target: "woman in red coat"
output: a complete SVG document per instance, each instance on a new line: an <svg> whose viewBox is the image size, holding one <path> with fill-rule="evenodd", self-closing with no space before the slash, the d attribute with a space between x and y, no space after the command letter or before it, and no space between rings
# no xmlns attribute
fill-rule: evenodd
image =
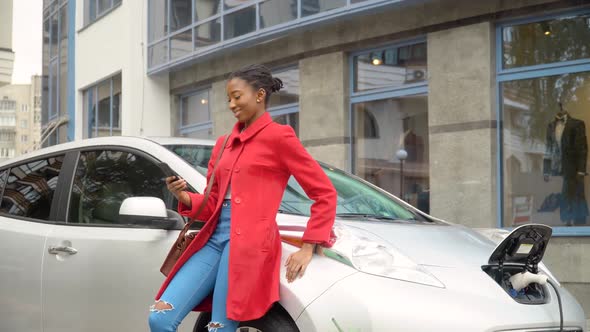
<svg viewBox="0 0 590 332"><path fill-rule="evenodd" d="M253 320L262 317L279 297L279 279L281 256L281 242L275 218L289 178L292 174L312 201L311 215L304 233L302 248L289 256L286 262L286 278L289 283L304 275L316 245L328 246L336 210L336 191L319 165L303 147L291 127L274 123L266 110L271 93L279 91L282 87L282 80L273 77L265 66L252 65L232 73L228 79L227 92L229 107L237 120L225 146L223 136L217 140L210 159L207 177L208 182L213 172L213 164L219 153L223 152L215 173L215 178L209 199L200 215L195 215L204 198L202 194L186 192L186 180L169 178L165 181L169 189L179 200L178 210L183 215L206 221L204 226L171 271L157 295L155 304L151 306L149 322L152 332L174 331L187 314L193 309L203 311L209 308L212 293L212 320L207 326L210 331L235 331L240 321Z"/></svg>

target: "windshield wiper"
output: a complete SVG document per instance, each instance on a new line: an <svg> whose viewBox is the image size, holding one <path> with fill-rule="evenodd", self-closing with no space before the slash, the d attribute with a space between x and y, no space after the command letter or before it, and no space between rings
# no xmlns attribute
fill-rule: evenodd
<svg viewBox="0 0 590 332"><path fill-rule="evenodd" d="M416 219L405 219L389 216L380 215L363 213L339 213L335 215L337 216L335 217L345 218L353 218L374 219L381 220L398 221L416 221Z"/></svg>

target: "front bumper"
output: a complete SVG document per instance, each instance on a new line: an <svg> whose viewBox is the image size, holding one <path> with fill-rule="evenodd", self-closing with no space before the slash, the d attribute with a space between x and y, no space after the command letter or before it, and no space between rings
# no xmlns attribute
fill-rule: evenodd
<svg viewBox="0 0 590 332"><path fill-rule="evenodd" d="M311 332L328 331L410 331L417 332L448 331L493 332L510 330L525 331L554 331L559 329L559 309L555 293L551 287L549 303L541 305L525 305L515 302L488 277L481 271L459 271L451 268L427 267L447 288L439 288L374 276L358 272L338 282L308 306L296 321L301 331ZM582 308L566 289L560 288L563 308L565 330L580 331L586 332L586 320Z"/></svg>

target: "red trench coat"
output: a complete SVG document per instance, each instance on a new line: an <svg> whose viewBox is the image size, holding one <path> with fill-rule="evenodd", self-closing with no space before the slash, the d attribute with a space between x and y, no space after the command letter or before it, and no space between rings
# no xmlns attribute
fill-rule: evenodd
<svg viewBox="0 0 590 332"><path fill-rule="evenodd" d="M330 235L335 218L337 194L331 182L319 165L306 151L290 126L276 124L266 112L240 134L241 124L236 122L221 158L208 202L201 215L196 216L196 211L204 198L203 194L190 193L192 208L179 203L178 212L183 215L207 222L178 261L164 282L156 297L157 301L179 268L196 252L204 246L215 230L223 199L231 180L231 197L232 201L231 218L227 315L229 319L240 321L252 320L262 317L279 297L279 280L281 256L282 251L276 216L289 176L293 175L313 202L310 216L302 241L330 247ZM214 161L220 150L224 137L219 137L213 149L209 164L207 179L210 179ZM202 311L211 310L210 297L193 310Z"/></svg>

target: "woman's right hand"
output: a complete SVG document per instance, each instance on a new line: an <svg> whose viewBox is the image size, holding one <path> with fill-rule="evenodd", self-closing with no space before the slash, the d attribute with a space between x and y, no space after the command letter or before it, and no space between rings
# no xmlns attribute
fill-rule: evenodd
<svg viewBox="0 0 590 332"><path fill-rule="evenodd" d="M176 197L178 201L182 203L186 206L190 208L192 204L191 205L191 200L189 194L185 191L187 188L186 180L179 178L178 179L174 176L166 177L165 181L167 185L167 189Z"/></svg>
<svg viewBox="0 0 590 332"><path fill-rule="evenodd" d="M178 178L178 180L176 176L170 176L165 179L165 181L167 185L167 189L178 199L179 199L180 192L181 193L186 190L187 186L186 182L184 179Z"/></svg>

